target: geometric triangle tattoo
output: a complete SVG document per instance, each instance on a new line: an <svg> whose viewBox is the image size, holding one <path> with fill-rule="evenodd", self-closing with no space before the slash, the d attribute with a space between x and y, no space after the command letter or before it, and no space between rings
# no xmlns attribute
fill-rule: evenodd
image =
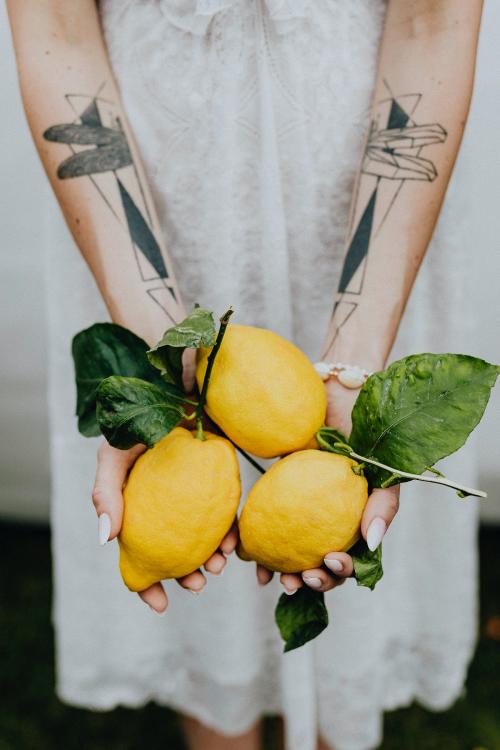
<svg viewBox="0 0 500 750"><path fill-rule="evenodd" d="M367 255L373 222L374 212L378 186L376 186L364 210L348 248L339 284L339 292L354 291L349 285Z"/></svg>
<svg viewBox="0 0 500 750"><path fill-rule="evenodd" d="M160 278L167 278L167 272L162 254L155 238L144 218L121 181L117 177L117 181L127 222L132 240L152 265Z"/></svg>
<svg viewBox="0 0 500 750"><path fill-rule="evenodd" d="M445 142L447 135L445 130L439 123L423 124L417 123L413 117L421 98L421 94L394 95L384 81L390 95L376 105L363 159L354 206L352 224L332 318L331 332L327 348L334 342L342 328L355 312L362 292L371 239L378 233L390 214L404 185L408 180L433 181L437 176L437 171L434 163L421 154L427 146Z"/></svg>
<svg viewBox="0 0 500 750"><path fill-rule="evenodd" d="M59 166L57 172L58 179L88 178L120 224L126 240L132 245L143 282L156 281L156 288L146 290L151 298L165 310L159 299L163 297L162 290L177 302L173 282L154 232L154 228L148 207L125 133L111 103L97 94L93 96L71 95L65 96L75 115L73 121L48 128L43 135L47 141L67 144L70 154Z"/></svg>

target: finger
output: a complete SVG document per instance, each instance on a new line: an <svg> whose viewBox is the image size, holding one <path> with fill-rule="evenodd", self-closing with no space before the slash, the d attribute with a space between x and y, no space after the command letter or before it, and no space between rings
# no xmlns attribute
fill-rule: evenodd
<svg viewBox="0 0 500 750"><path fill-rule="evenodd" d="M284 588L287 595L292 595L300 588L304 585L303 581L300 575L296 574L280 574L280 581Z"/></svg>
<svg viewBox="0 0 500 750"><path fill-rule="evenodd" d="M141 453L146 449L142 444L126 451L122 451L111 446L105 442L100 447L98 451L96 476L92 496L93 503L98 516L99 543L103 545L108 541L116 537L121 527L123 510L122 488L130 468Z"/></svg>
<svg viewBox="0 0 500 750"><path fill-rule="evenodd" d="M235 521L227 535L225 536L220 545L220 549L223 555L227 556L233 553L237 545L238 541L238 529L236 521Z"/></svg>
<svg viewBox="0 0 500 750"><path fill-rule="evenodd" d="M202 572L198 570L191 573L176 580L180 586L190 591L195 594L200 594L204 588L206 584L206 579Z"/></svg>
<svg viewBox="0 0 500 750"><path fill-rule="evenodd" d="M368 500L363 516L361 526L362 535L371 551L376 550L380 544L388 528L396 514L399 508L399 486L394 486L389 488L373 490Z"/></svg>
<svg viewBox="0 0 500 750"><path fill-rule="evenodd" d="M256 568L256 574L258 582L261 586L265 586L272 580L274 573L265 567L257 563Z"/></svg>
<svg viewBox="0 0 500 750"><path fill-rule="evenodd" d="M302 574L302 578L305 584L314 590L320 592L326 592L342 584L345 579L337 578L321 568L305 570Z"/></svg>
<svg viewBox="0 0 500 750"><path fill-rule="evenodd" d="M205 570L213 575L222 575L225 566L227 561L225 556L220 552L216 552L208 559L204 565Z"/></svg>
<svg viewBox="0 0 500 750"><path fill-rule="evenodd" d="M163 615L167 609L168 603L168 599L162 584L158 582L154 584L144 591L138 592L141 599L158 615Z"/></svg>
<svg viewBox="0 0 500 750"><path fill-rule="evenodd" d="M333 552L327 554L324 559L325 566L338 578L346 578L352 576L354 568L352 558L350 555L344 552Z"/></svg>

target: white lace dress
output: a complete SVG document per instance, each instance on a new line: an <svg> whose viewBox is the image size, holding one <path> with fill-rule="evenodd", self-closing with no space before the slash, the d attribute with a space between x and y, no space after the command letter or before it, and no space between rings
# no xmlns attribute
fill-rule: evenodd
<svg viewBox="0 0 500 750"><path fill-rule="evenodd" d="M384 543L385 577L373 593L350 583L326 596L333 623L318 640L285 656L272 616L279 589L277 581L262 591L255 582L253 566L232 559L223 579L211 578L201 598L170 585L171 606L165 619L156 617L122 585L117 566L117 545L98 549L95 516L90 501L97 441L80 438L75 427L70 338L76 331L106 317L98 292L53 206L51 255L48 260L53 486L53 510L58 687L62 700L100 710L118 705L139 706L150 700L179 709L228 734L241 733L263 714L280 713L287 722L287 750L314 750L317 732L338 750L369 750L380 743L383 711L418 700L431 708L445 708L460 694L476 634L476 501L459 502L452 492L405 486L400 511ZM220 312L233 303L239 321L271 327L296 341L312 357L318 356L339 277L350 195L366 129L377 51L385 7L382 0L103 0L100 7L112 63L147 169L186 305L197 301ZM434 239L416 285L398 340L397 354L431 350L467 350L463 310L466 262L460 240L461 196L456 178ZM451 463L458 479L474 482L473 450ZM245 466L246 485L256 478Z"/></svg>

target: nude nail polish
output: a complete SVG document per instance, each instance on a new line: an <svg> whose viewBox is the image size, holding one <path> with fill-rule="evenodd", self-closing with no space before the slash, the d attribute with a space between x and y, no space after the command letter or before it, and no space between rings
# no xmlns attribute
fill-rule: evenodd
<svg viewBox="0 0 500 750"><path fill-rule="evenodd" d="M376 517L371 522L368 528L366 542L367 540L367 545L370 551L375 551L380 544L387 530L387 524L382 518Z"/></svg>
<svg viewBox="0 0 500 750"><path fill-rule="evenodd" d="M305 583L309 586L313 588L320 588L323 584L322 580L320 578L316 577L304 577L303 575L303 579Z"/></svg>
<svg viewBox="0 0 500 750"><path fill-rule="evenodd" d="M164 617L166 614L166 609L161 612L159 612L152 607L152 606L148 604L149 607L153 613L159 617Z"/></svg>
<svg viewBox="0 0 500 750"><path fill-rule="evenodd" d="M98 535L99 543L102 547L109 541L109 537L111 532L111 521L110 516L106 513L102 513L98 519Z"/></svg>
<svg viewBox="0 0 500 750"><path fill-rule="evenodd" d="M197 596L201 594L204 591L204 587L198 590L190 589L187 589L193 594Z"/></svg>
<svg viewBox="0 0 500 750"><path fill-rule="evenodd" d="M344 567L341 561L335 558L325 558L324 563L329 570L336 574L343 572Z"/></svg>

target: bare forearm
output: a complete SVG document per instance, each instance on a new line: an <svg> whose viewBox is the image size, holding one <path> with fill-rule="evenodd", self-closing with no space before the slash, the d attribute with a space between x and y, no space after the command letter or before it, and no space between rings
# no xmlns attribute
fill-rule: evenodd
<svg viewBox="0 0 500 750"><path fill-rule="evenodd" d="M479 0L463 3L458 0L435 2L428 0L390 0L382 43L372 111L372 123L353 198L345 259L331 323L323 353L324 359L358 363L370 369L382 368L391 349L408 296L434 230L465 126L472 90L476 50L482 4Z"/></svg>
<svg viewBox="0 0 500 750"><path fill-rule="evenodd" d="M71 3L49 0L12 0L8 3L24 106L36 146L71 231L96 280L113 320L132 329L151 342L158 339L166 327L179 320L183 312L181 301L141 163L110 68L94 2L87 0Z"/></svg>

